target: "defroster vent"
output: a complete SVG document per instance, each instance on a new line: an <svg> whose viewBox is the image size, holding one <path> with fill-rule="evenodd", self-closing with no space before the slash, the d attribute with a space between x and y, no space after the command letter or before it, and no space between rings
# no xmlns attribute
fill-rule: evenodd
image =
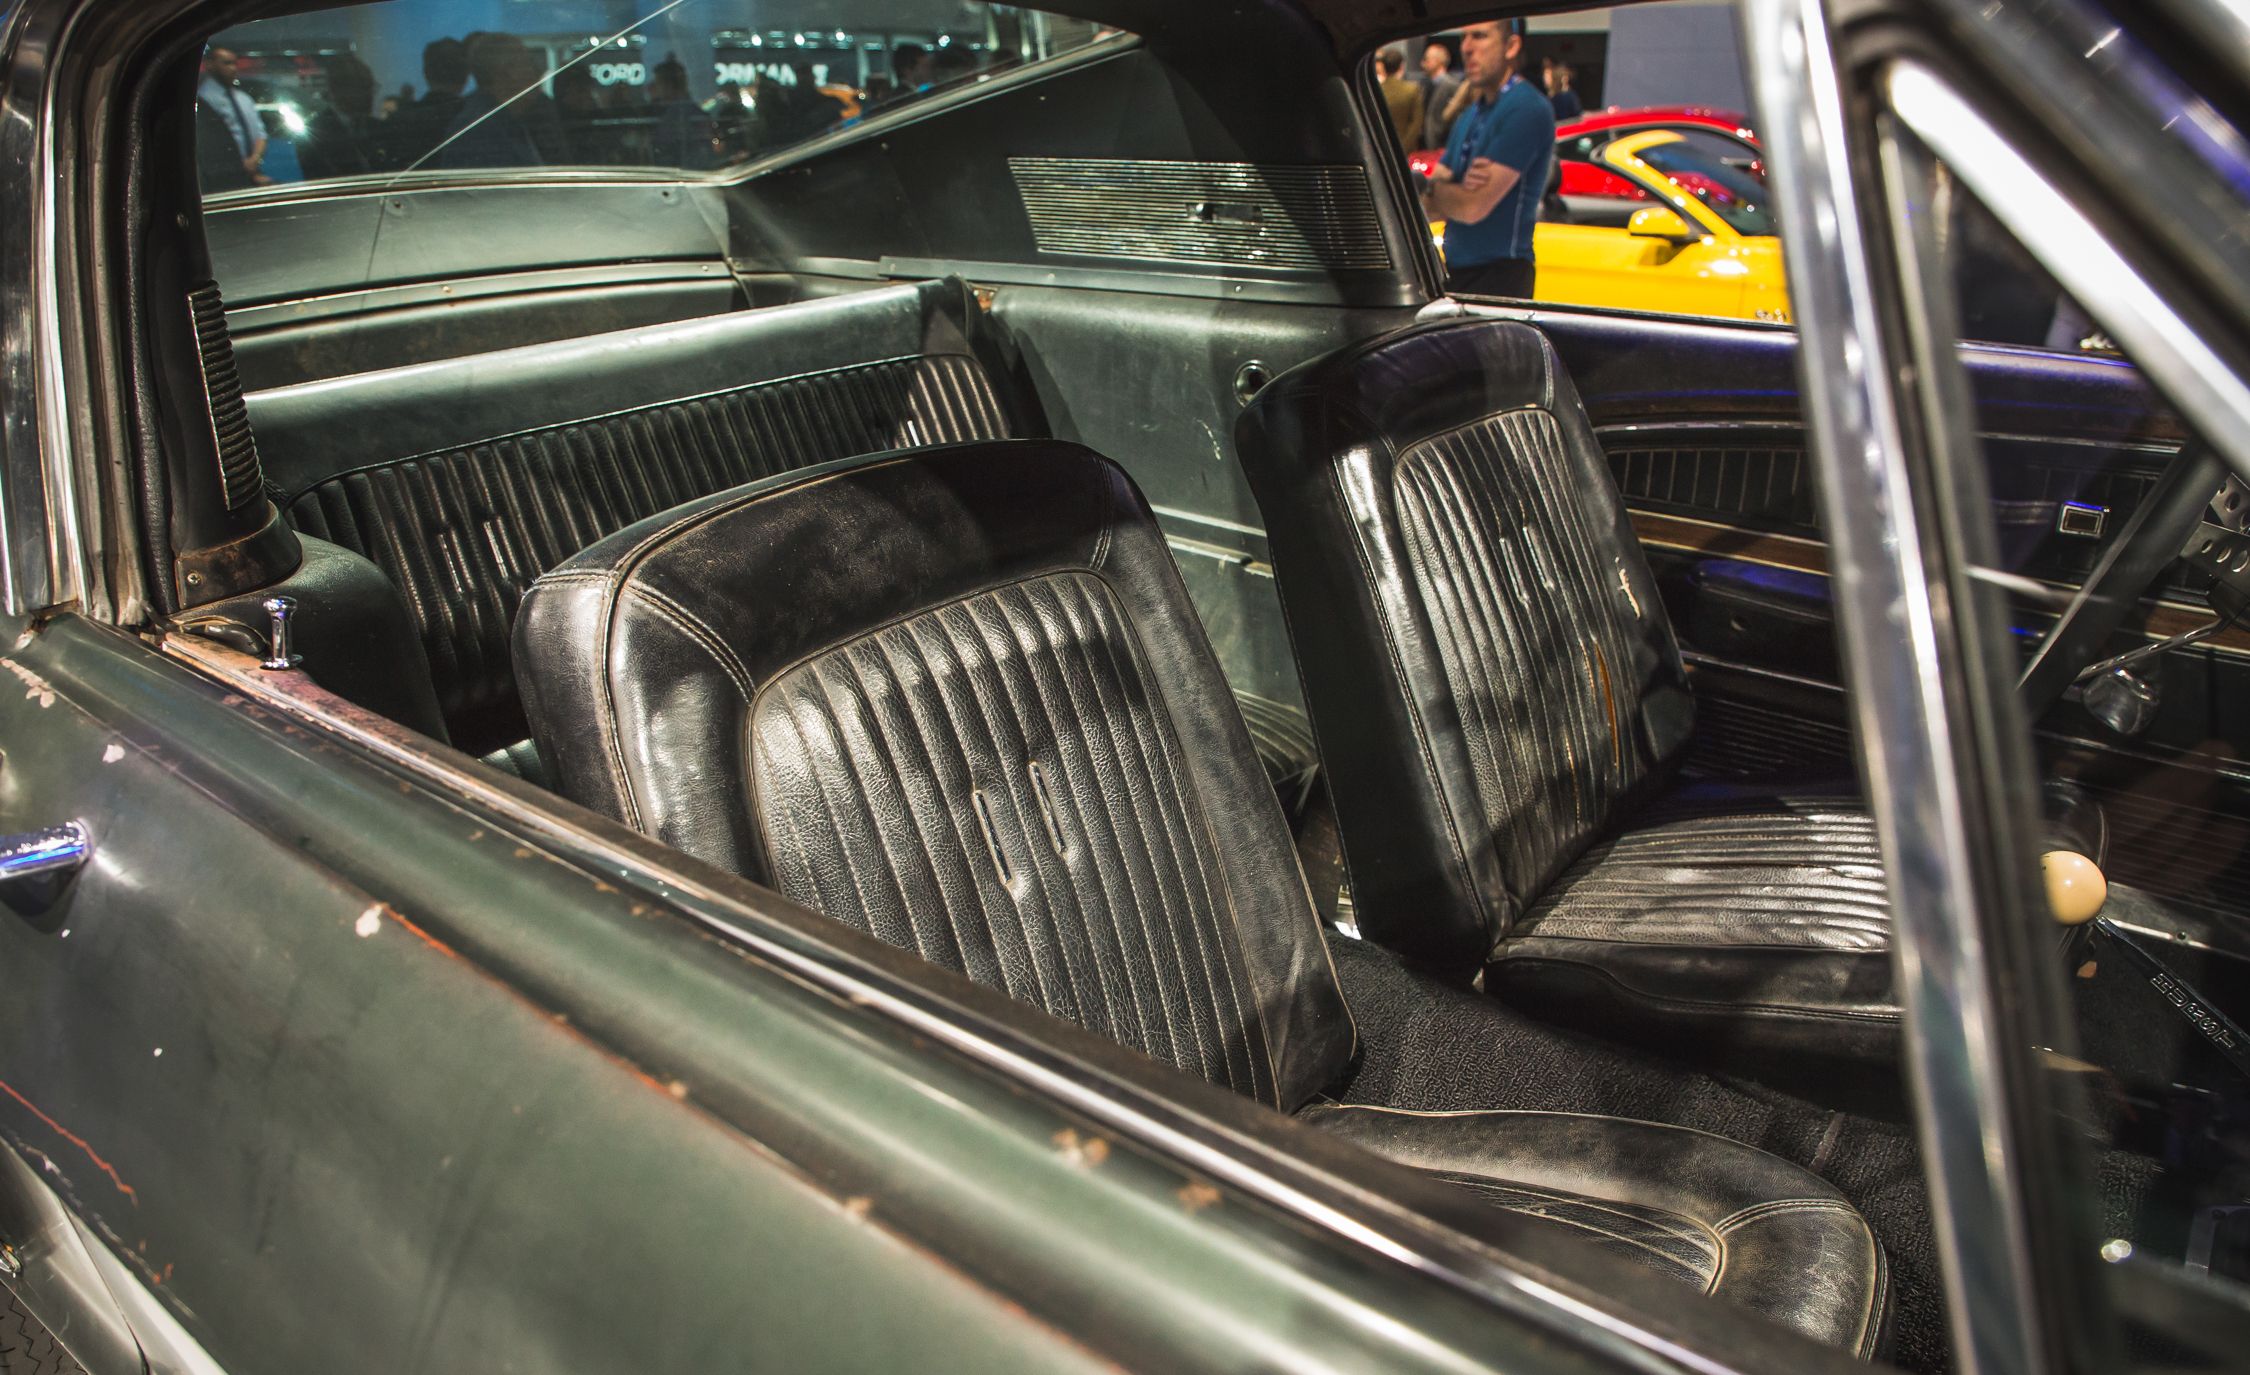
<svg viewBox="0 0 2250 1375"><path fill-rule="evenodd" d="M1237 162L1017 157L1008 161L1042 254L1129 259L1143 262L1315 270L1382 269L1391 265L1364 169L1356 166L1278 166Z"/></svg>
<svg viewBox="0 0 2250 1375"><path fill-rule="evenodd" d="M214 282L204 282L189 290L188 297L225 503L229 510L241 510L262 497L262 470L235 361L220 291Z"/></svg>

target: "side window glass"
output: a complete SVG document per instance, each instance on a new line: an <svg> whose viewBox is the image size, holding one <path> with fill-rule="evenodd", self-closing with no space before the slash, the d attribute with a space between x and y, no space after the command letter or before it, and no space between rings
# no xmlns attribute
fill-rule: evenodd
<svg viewBox="0 0 2250 1375"><path fill-rule="evenodd" d="M1377 75L1403 151L1427 189L1423 202L1455 295L1783 323L1790 319L1779 238L1767 197L1732 5L1661 3L1472 25L1425 36L1377 54Z"/></svg>
<svg viewBox="0 0 2250 1375"><path fill-rule="evenodd" d="M823 9L819 29L805 28L805 8L755 0L682 0L634 21L630 8L519 0L478 9L488 29L465 24L447 7L389 0L258 20L218 34L207 47L197 101L198 164L204 194L363 176L577 167L636 168L679 174L718 173L920 98L1092 45L1116 33L1092 22L976 0L938 7L897 0L852 0ZM590 30L589 8L617 14L614 24Z"/></svg>

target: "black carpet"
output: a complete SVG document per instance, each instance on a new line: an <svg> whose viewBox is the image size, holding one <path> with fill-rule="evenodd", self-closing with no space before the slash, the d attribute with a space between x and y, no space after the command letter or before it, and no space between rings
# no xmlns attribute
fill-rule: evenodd
<svg viewBox="0 0 2250 1375"><path fill-rule="evenodd" d="M1520 1110L1591 1112L1696 1128L1752 1145L1812 1170L1848 1196L1873 1226L1889 1254L1893 1285L1892 1360L1907 1370L1936 1374L1949 1368L1943 1305L1926 1196L1911 1128L1899 1122L1829 1109L1768 1087L1700 1072L1524 1018L1482 994L1437 983L1404 966L1394 954L1361 941L1331 941L1346 996L1359 1024L1364 1059L1339 1096L1344 1101L1422 1110Z"/></svg>

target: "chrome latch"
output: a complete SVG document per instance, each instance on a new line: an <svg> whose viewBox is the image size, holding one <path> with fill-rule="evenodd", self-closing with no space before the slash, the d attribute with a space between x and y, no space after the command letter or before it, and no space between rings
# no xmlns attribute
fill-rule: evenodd
<svg viewBox="0 0 2250 1375"><path fill-rule="evenodd" d="M261 663L261 667L268 670L283 670L295 668L301 664L302 656L291 652L290 635L290 620L296 608L296 599L285 596L276 596L264 600L262 604L271 621L268 655Z"/></svg>

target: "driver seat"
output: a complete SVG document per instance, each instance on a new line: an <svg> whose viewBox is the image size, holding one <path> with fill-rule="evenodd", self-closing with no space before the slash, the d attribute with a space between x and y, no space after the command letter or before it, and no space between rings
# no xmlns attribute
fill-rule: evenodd
<svg viewBox="0 0 2250 1375"><path fill-rule="evenodd" d="M1895 1057L1900 1015L1890 991L1889 916L1874 827L1846 780L1762 787L1674 782L1674 766L1694 726L1694 704L1671 627L1586 412L1547 338L1527 324L1477 319L1416 327L1349 347L1284 374L1256 397L1238 423L1238 448L1263 514L1363 934L1463 980L1482 969L1487 988L1528 1011L1605 1035L1804 1068L1808 1057L1854 1064Z"/></svg>

